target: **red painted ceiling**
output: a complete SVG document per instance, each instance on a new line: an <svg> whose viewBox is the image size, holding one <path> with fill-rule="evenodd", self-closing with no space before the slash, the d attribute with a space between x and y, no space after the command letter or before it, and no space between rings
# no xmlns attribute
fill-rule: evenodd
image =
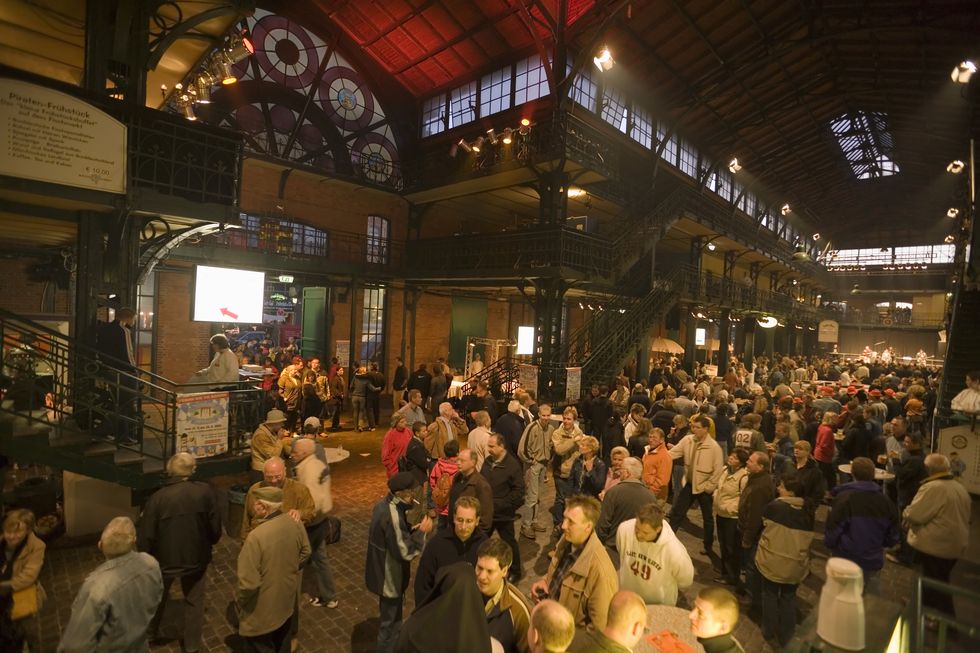
<svg viewBox="0 0 980 653"><path fill-rule="evenodd" d="M547 45L552 39L550 26L556 16L558 0L351 0L344 2L317 0L321 10L372 58L417 97L423 96L477 70L484 70L496 63L513 61L515 52L534 50L536 37ZM567 24L572 25L595 5L595 0L569 0Z"/></svg>

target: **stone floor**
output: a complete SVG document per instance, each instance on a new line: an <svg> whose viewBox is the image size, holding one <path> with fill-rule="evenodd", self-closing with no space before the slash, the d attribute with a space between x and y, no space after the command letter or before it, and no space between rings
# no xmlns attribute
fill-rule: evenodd
<svg viewBox="0 0 980 653"><path fill-rule="evenodd" d="M315 608L303 603L300 612L299 651L373 651L377 625L377 598L364 589L363 572L371 505L385 494L384 473L379 457L382 430L371 433L341 432L330 436L331 447L339 443L351 451L351 458L332 467L336 514L343 522L342 540L328 549L340 601L338 609ZM87 573L103 561L91 538L81 541L63 538L50 545L41 579L50 597L42 612L43 651L55 651L61 630L70 616L71 602ZM208 571L207 606L204 644L207 651L240 651L232 618L236 560L239 549L238 541L225 535L215 549L214 561ZM689 608L698 590L714 576L711 559L700 554L700 513L696 508L690 512L692 524L678 533L694 559L696 574L694 586L682 591L679 605ZM799 588L797 604L801 618L814 609L824 578L823 568L827 555L820 534L827 509L822 507L813 548L813 573ZM522 557L525 562L525 576L519 587L525 590L547 569L547 553L555 543L543 533L536 542L521 538ZM882 576L883 595L902 601L911 600L915 571L888 562ZM954 570L954 583L974 588L980 583L980 520L973 520L970 554ZM170 640L151 647L151 651L179 651L180 613L179 589L175 583L171 603L164 621L163 632ZM748 652L771 651L755 623L743 618L736 634ZM245 479L224 477L213 480L225 507L228 487ZM961 604L957 606L961 617L980 624L980 607ZM405 615L412 611L411 591L406 598ZM312 587L309 576L304 588ZM545 500L545 506L551 501L552 493ZM551 482L546 488L553 493Z"/></svg>

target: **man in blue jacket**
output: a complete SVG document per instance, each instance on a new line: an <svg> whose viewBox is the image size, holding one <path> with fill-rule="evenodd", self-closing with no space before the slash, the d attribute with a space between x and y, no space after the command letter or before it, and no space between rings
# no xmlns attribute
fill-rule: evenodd
<svg viewBox="0 0 980 653"><path fill-rule="evenodd" d="M413 492L418 483L411 472L399 472L388 480L389 493L374 506L369 531L369 538L365 570L366 589L379 596L380 620L377 647L378 653L390 653L398 639L402 618L403 596L408 587L411 561L421 554L426 535L432 531L434 525L427 515L416 527L410 527L406 515L407 511L414 505Z"/></svg>
<svg viewBox="0 0 980 653"><path fill-rule="evenodd" d="M825 543L835 556L850 559L863 569L865 591L877 592L879 588L880 573L884 563L884 549L898 544L900 540L899 517L896 507L884 495L880 487L874 480L874 465L869 458L859 457L852 460L852 474L855 480L837 487L832 492L835 496L832 508L826 523Z"/></svg>

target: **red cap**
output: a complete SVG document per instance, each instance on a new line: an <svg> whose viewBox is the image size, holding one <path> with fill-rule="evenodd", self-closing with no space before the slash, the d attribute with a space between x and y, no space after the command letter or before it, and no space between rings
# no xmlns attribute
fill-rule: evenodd
<svg viewBox="0 0 980 653"><path fill-rule="evenodd" d="M834 388L830 386L826 385L822 386L821 386L820 390L821 394L830 396L834 394Z"/></svg>
<svg viewBox="0 0 980 653"><path fill-rule="evenodd" d="M849 386L847 390L847 394L852 395L856 395L858 391L858 389L854 386Z"/></svg>
<svg viewBox="0 0 980 653"><path fill-rule="evenodd" d="M794 397L793 399L793 403L796 404L803 404L804 402L803 398L801 397Z"/></svg>
<svg viewBox="0 0 980 653"><path fill-rule="evenodd" d="M882 395L881 391L878 389L872 389L869 393L871 397L881 397Z"/></svg>
<svg viewBox="0 0 980 653"><path fill-rule="evenodd" d="M895 393L894 389L890 388L888 388L884 390L884 394L890 397L894 397Z"/></svg>

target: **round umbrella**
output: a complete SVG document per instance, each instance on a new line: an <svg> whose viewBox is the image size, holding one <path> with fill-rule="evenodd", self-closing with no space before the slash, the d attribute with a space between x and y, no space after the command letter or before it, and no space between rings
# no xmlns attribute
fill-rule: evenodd
<svg viewBox="0 0 980 653"><path fill-rule="evenodd" d="M651 351L658 352L663 352L673 354L684 354L684 348L674 340L662 337L655 337L651 343Z"/></svg>

